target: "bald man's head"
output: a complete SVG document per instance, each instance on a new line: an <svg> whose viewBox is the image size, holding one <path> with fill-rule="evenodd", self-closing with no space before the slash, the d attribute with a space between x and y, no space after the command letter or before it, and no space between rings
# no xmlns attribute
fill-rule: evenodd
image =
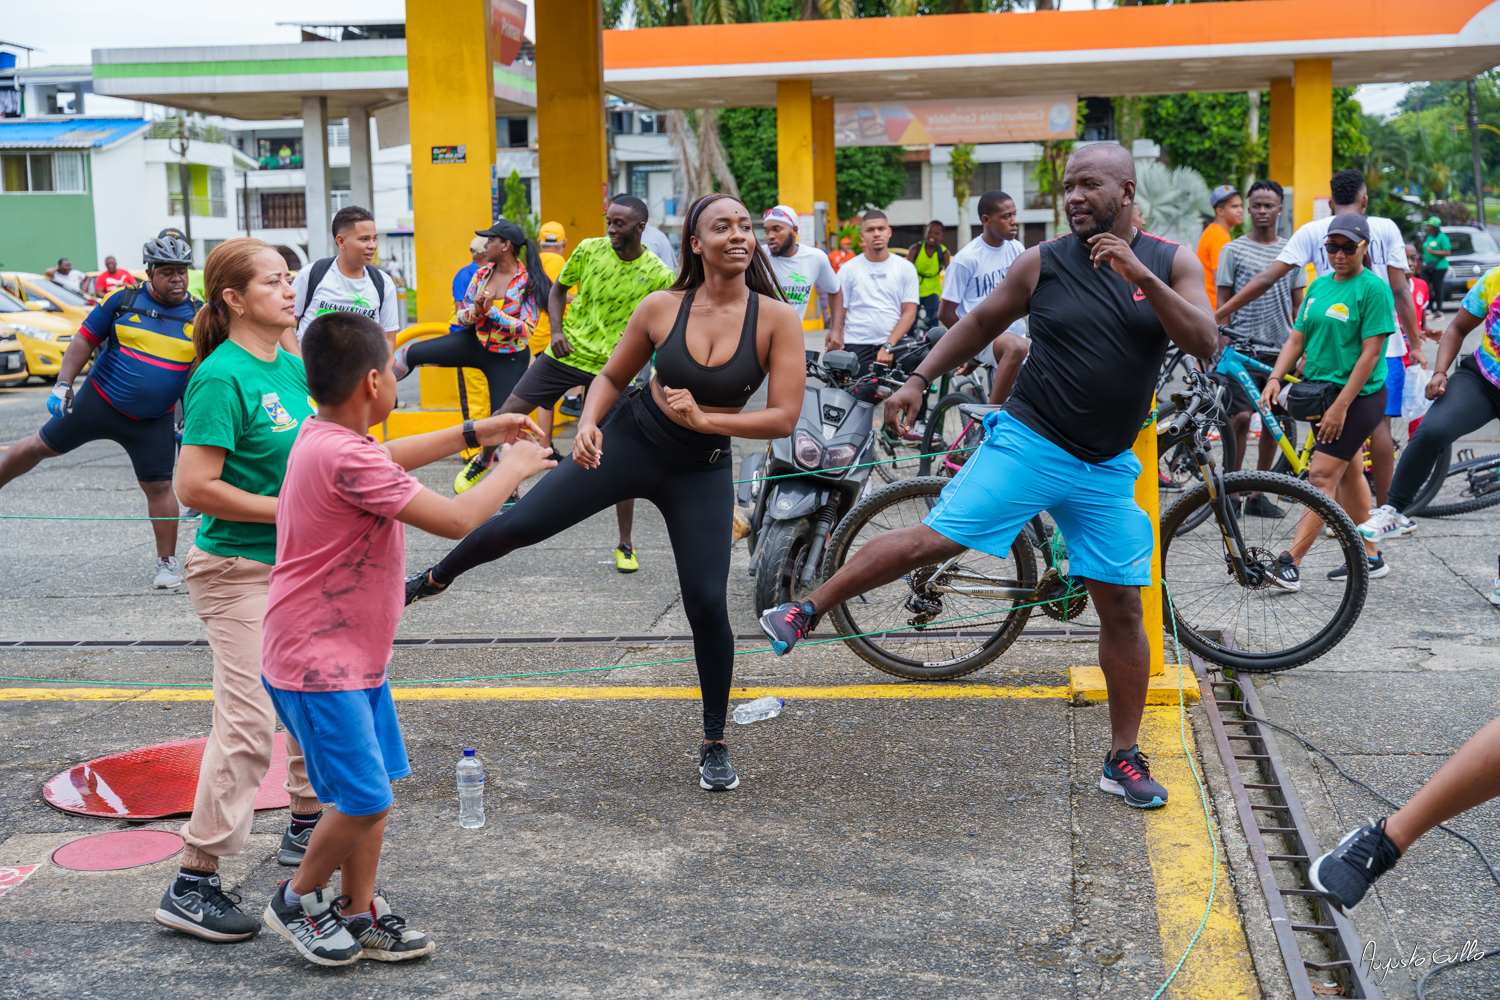
<svg viewBox="0 0 1500 1000"><path fill-rule="evenodd" d="M1097 143L1081 148L1070 157L1064 171L1064 209L1070 228L1082 240L1105 232L1123 230L1116 234L1128 238L1136 184L1134 159L1124 147L1113 143Z"/></svg>

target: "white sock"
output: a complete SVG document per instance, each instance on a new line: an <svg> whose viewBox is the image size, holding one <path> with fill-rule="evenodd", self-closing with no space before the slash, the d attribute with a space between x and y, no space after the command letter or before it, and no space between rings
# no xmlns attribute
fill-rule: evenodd
<svg viewBox="0 0 1500 1000"><path fill-rule="evenodd" d="M295 892L292 888L292 881L288 880L285 884L283 892L283 900L285 905L290 906L301 907L301 895Z"/></svg>

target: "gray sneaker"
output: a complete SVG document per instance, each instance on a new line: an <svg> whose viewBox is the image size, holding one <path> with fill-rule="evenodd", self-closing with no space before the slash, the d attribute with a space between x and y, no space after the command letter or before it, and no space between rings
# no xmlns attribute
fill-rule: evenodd
<svg viewBox="0 0 1500 1000"><path fill-rule="evenodd" d="M277 863L284 866L299 866L303 861L314 827L308 827L300 834L292 835L290 823L283 832L277 856Z"/></svg>
<svg viewBox="0 0 1500 1000"><path fill-rule="evenodd" d="M157 558L156 565L156 573L152 584L155 589L171 589L179 586L183 583L184 571L175 556Z"/></svg>
<svg viewBox="0 0 1500 1000"><path fill-rule="evenodd" d="M284 896L285 881L277 887L262 916L268 927L291 942L306 960L322 966L344 966L359 961L363 948L350 932L347 921L340 912L340 906L349 900L347 896L332 897L330 889L321 888L301 897L300 905L287 905Z"/></svg>
<svg viewBox="0 0 1500 1000"><path fill-rule="evenodd" d="M254 936L259 930L259 921L239 908L240 895L223 891L217 874L199 879L197 888L179 895L174 894L177 884L176 879L169 887L154 914L156 923L214 942L240 941Z"/></svg>
<svg viewBox="0 0 1500 1000"><path fill-rule="evenodd" d="M382 895L376 894L373 898L374 915L360 915L349 920L349 931L362 945L364 958L388 962L403 961L431 954L436 948L435 941L427 934L406 928L405 919L393 913L387 901Z"/></svg>

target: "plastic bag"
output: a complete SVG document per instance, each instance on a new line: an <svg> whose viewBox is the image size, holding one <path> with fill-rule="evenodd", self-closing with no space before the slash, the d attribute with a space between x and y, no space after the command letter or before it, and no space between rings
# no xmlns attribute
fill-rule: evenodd
<svg viewBox="0 0 1500 1000"><path fill-rule="evenodd" d="M1432 375L1430 371L1419 365L1413 365L1405 369L1405 373L1401 406L1402 417L1409 421L1423 417L1433 402L1426 397L1426 389Z"/></svg>

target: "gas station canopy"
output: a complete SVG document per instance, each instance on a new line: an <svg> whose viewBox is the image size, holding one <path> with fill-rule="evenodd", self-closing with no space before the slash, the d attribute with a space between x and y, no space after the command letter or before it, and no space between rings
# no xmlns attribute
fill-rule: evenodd
<svg viewBox="0 0 1500 1000"><path fill-rule="evenodd" d="M605 90L655 109L776 105L778 79L810 79L813 95L853 101L965 98L1061 93L1113 96L1265 88L1271 79L1292 77L1295 60L1330 59L1333 85L1468 78L1500 64L1500 3L1470 0L1251 0L1233 3L1180 4L1069 12L1039 12L785 22L607 31L604 35Z"/></svg>

